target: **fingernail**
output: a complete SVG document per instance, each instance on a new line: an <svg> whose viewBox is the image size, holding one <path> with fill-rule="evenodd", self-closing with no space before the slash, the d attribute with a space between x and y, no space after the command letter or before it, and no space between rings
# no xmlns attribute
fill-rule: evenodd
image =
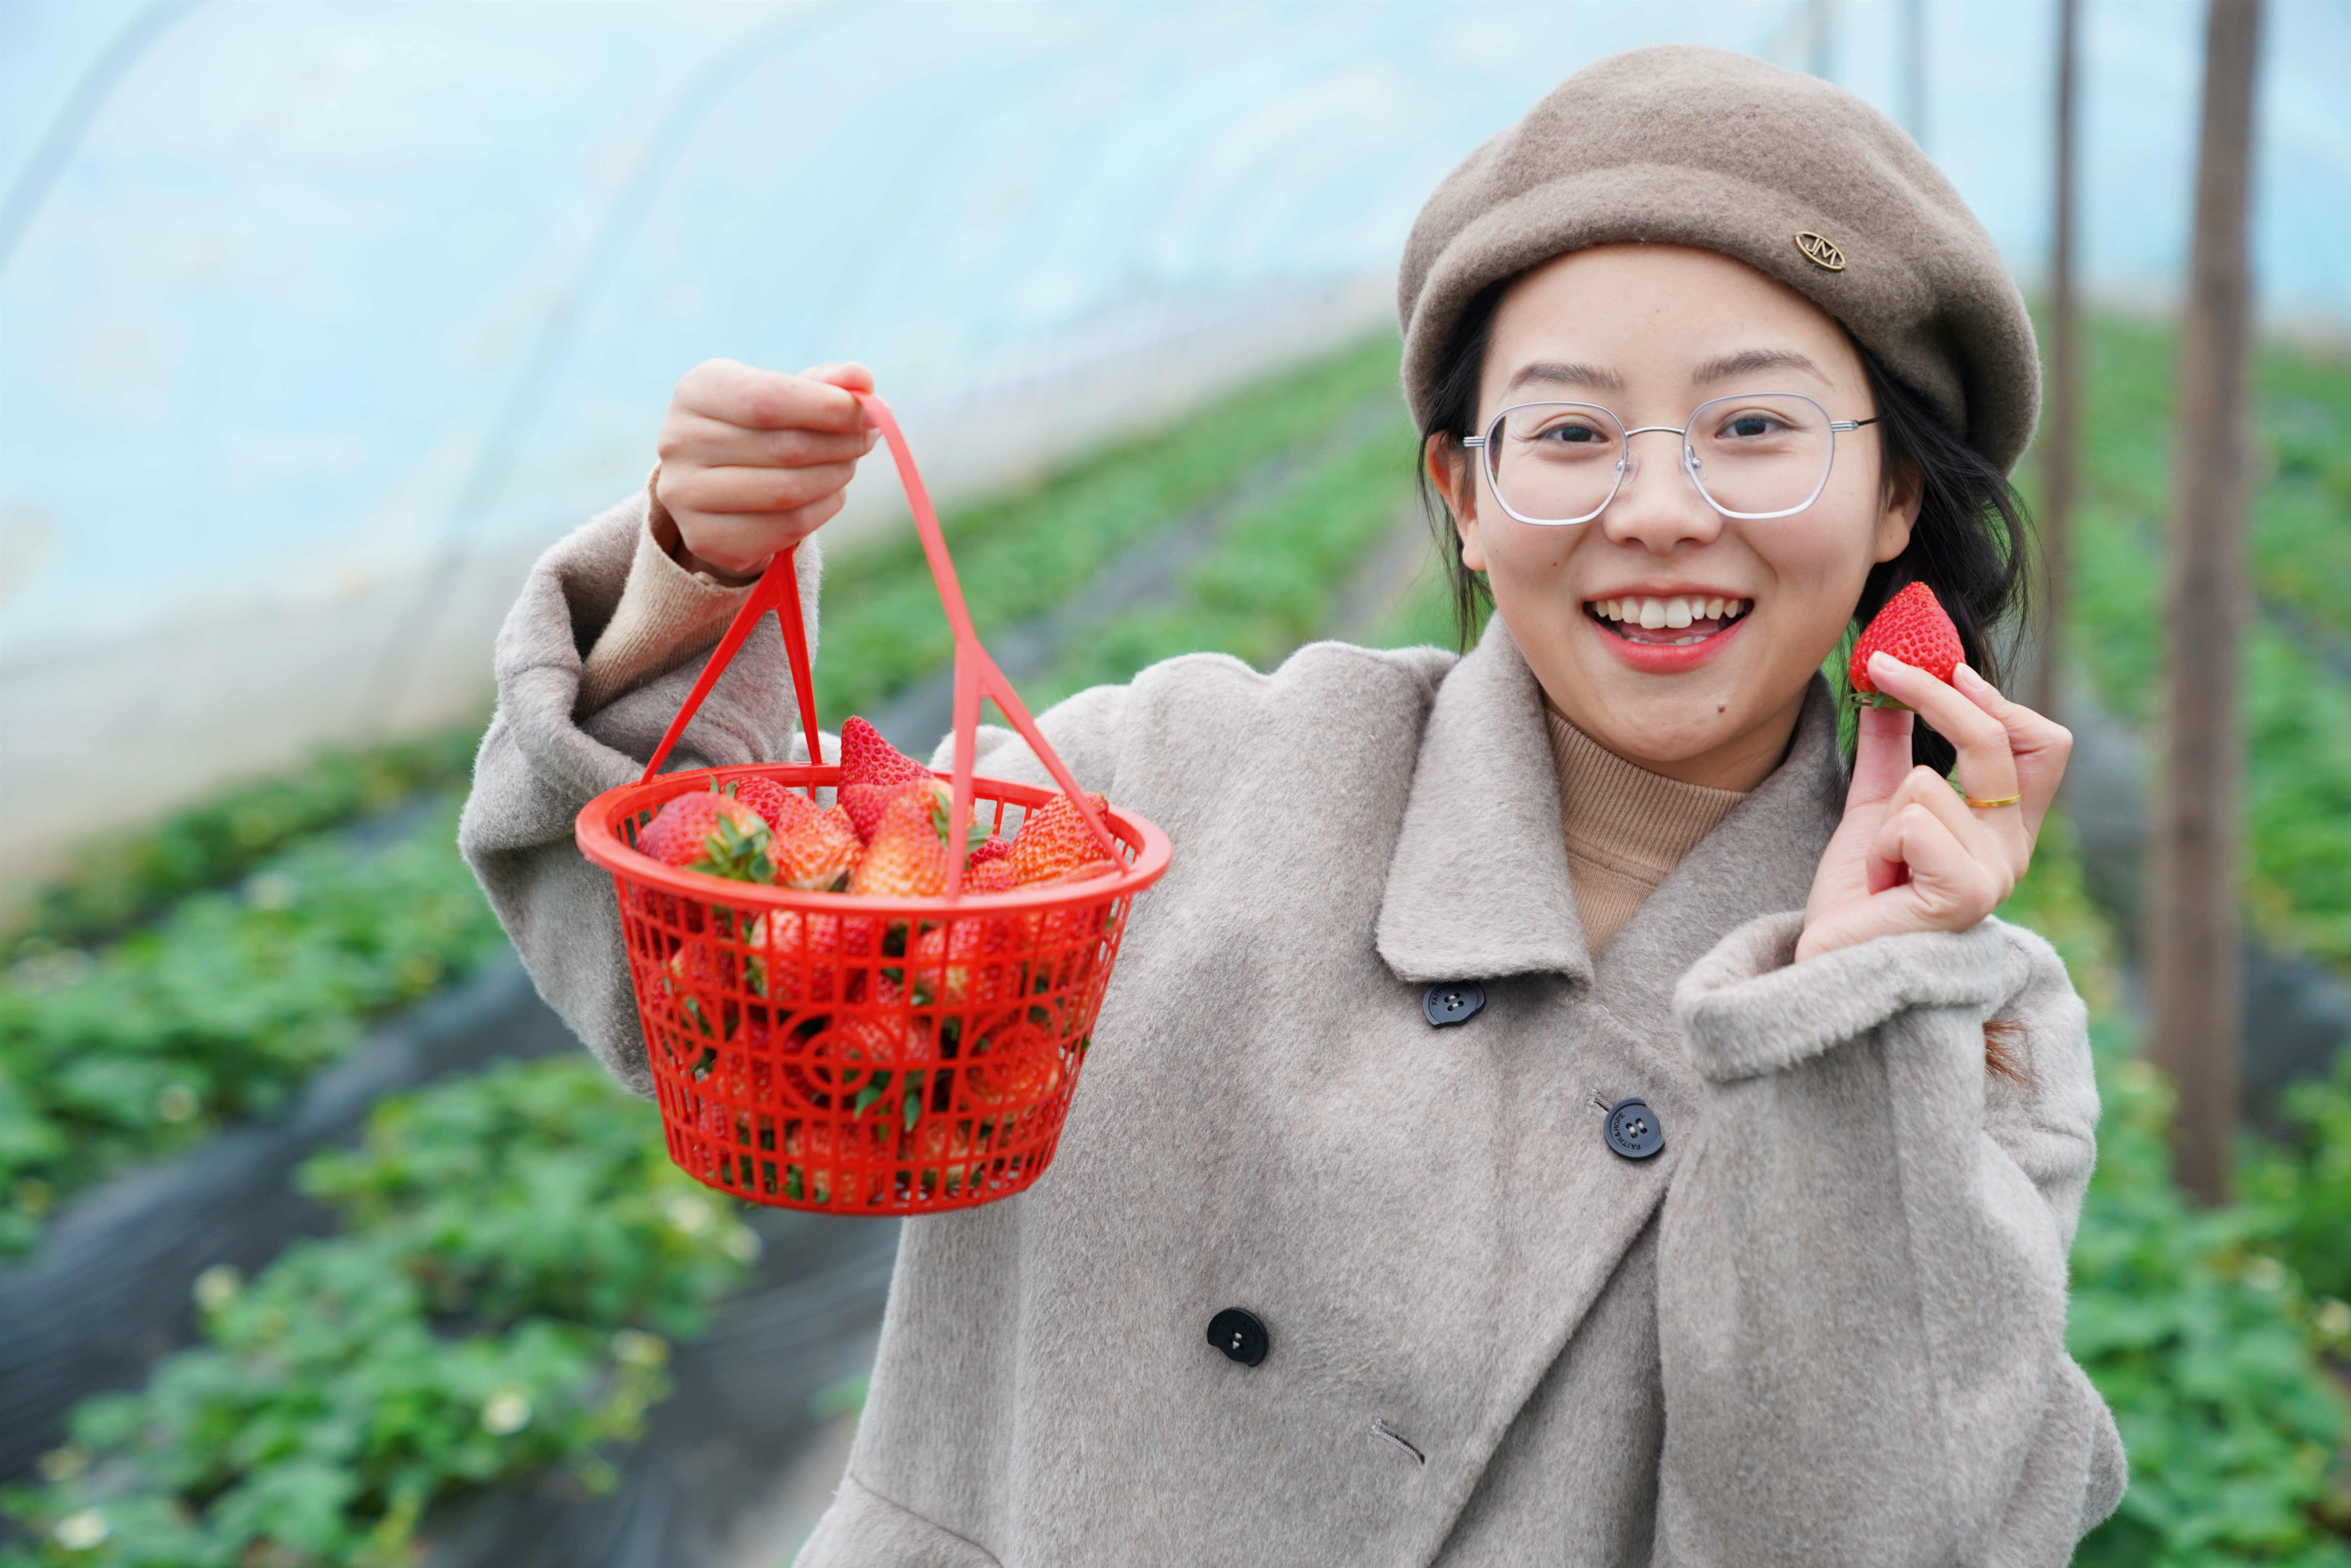
<svg viewBox="0 0 2351 1568"><path fill-rule="evenodd" d="M1986 692L1994 690L1989 682L1963 660L1954 666L1955 683L1965 688L1977 688Z"/></svg>

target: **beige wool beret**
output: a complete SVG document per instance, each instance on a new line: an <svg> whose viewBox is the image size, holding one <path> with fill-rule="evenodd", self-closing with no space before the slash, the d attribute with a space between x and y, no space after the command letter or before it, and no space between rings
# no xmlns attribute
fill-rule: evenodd
<svg viewBox="0 0 2351 1568"><path fill-rule="evenodd" d="M2039 371L2034 336L2022 297L1991 238L1950 184L1907 134L1850 91L1738 53L1694 46L1662 46L1615 54L1580 71L1454 169L1424 206L1406 245L1399 277L1405 396L1423 428L1445 354L1463 309L1481 288L1569 251L1610 242L1653 241L1705 248L1740 260L1804 296L1842 324L1930 405L1946 429L2006 472L2027 447L2038 417Z"/></svg>

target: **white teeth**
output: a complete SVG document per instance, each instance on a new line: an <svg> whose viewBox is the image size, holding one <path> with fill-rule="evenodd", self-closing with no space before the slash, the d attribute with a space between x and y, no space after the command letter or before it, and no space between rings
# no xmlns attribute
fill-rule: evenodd
<svg viewBox="0 0 2351 1568"><path fill-rule="evenodd" d="M1638 625L1646 630L1684 629L1699 621L1729 622L1742 616L1751 608L1752 601L1718 596L1682 596L1667 599L1629 596L1589 601L1593 612L1604 620Z"/></svg>

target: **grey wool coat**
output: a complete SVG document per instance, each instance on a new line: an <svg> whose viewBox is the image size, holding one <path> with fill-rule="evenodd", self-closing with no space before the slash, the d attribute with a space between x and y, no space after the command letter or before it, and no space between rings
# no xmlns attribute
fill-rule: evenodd
<svg viewBox="0 0 2351 1568"><path fill-rule="evenodd" d="M2119 1499L2126 1468L2111 1416L2064 1346L2067 1264L2098 1116L2082 1005L2047 944L1995 918L1966 933L1893 936L1792 965L1803 900L1845 787L1827 689L1816 684L1783 764L1703 841L1600 953L1587 951L1571 888L1539 687L1499 622L1469 655L1312 644L1267 675L1224 656L1182 657L1065 701L1041 722L1079 779L1170 832L1174 866L1136 904L1054 1168L1024 1196L905 1225L876 1368L842 1489L799 1560L808 1568L1054 1568L1120 1564L2058 1564ZM646 1084L609 884L571 846L571 816L589 794L631 777L695 673L691 662L593 715L570 711L580 657L620 591L643 500L592 521L540 562L498 645L501 709L485 742L463 843L546 995L627 1083ZM780 650L762 632L689 737L698 760L782 758L789 723ZM1604 1108L1634 1096L1654 1109L1663 1150L1628 1160L1604 1137ZM1266 1326L1270 1353L1246 1366L1207 1343L1209 1317L1237 1306ZM1480 983L1484 1010L1442 1030L1422 1013L1429 984ZM2029 1087L1985 1072L1985 1020L2018 1025ZM983 770L1044 782L1025 747L989 730Z"/></svg>

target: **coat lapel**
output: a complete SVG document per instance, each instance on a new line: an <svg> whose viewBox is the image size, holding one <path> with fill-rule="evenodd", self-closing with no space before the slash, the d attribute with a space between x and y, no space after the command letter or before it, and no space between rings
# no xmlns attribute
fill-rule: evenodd
<svg viewBox="0 0 2351 1568"><path fill-rule="evenodd" d="M1558 785L1544 720L1541 688L1498 615L1474 650L1456 665L1439 686L1423 734L1400 833L1392 855L1376 927L1376 950L1399 979L1416 984L1553 972L1587 984L1593 974L1572 888L1562 830Z"/></svg>

